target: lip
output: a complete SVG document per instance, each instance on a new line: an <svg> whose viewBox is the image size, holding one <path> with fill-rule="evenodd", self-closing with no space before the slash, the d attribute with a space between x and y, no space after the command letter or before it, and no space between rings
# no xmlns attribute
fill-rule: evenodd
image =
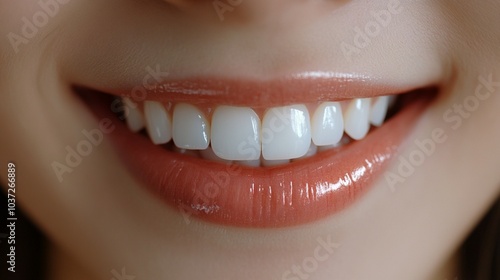
<svg viewBox="0 0 500 280"><path fill-rule="evenodd" d="M100 91L116 95L129 97L132 101L141 102L145 100L153 100L163 102L169 102L173 100L177 102L187 102L193 104L203 104L245 106L256 108L267 108L299 103L307 103L321 101L340 101L357 98L366 98L403 93L419 88L421 86L393 86L379 82L377 78L354 74L316 71L312 71L269 80L248 80L214 77L202 77L182 79L171 79L154 83L147 79L142 80L142 85L130 89L96 88Z"/></svg>
<svg viewBox="0 0 500 280"><path fill-rule="evenodd" d="M84 99L100 118L111 118L117 125L111 136L118 153L129 170L152 194L180 212L187 221L193 218L224 225L254 228L269 228L295 226L316 221L346 209L361 197L373 184L397 152L399 146L411 129L412 125L429 104L429 98L417 98L380 127L372 131L362 141L355 141L345 146L322 152L312 157L281 166L255 168L209 161L170 151L152 144L148 138L131 132L119 118L111 112L105 94L87 94ZM218 79L172 81L159 84L147 89L147 100L164 101L168 100L217 103L222 104L262 106L272 104L294 103L306 100L339 100L386 95L392 92L405 93L405 89L386 86L375 86L348 78L336 79L308 77L266 82L254 82ZM124 95L131 91L108 91L113 95ZM250 92L257 92L256 97L248 98ZM426 96L418 91L415 96ZM305 88L310 90L304 94Z"/></svg>

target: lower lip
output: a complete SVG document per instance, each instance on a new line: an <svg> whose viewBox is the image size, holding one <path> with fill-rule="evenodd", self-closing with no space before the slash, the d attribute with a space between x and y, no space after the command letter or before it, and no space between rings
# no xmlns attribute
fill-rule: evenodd
<svg viewBox="0 0 500 280"><path fill-rule="evenodd" d="M100 118L111 118L117 126L111 135L118 153L132 173L156 196L175 208L187 219L195 218L217 224L240 227L255 228L271 228L295 226L312 222L331 215L347 208L360 198L373 184L396 153L398 147L429 102L427 98L420 98L409 104L381 127L373 131L364 139L337 149L322 152L312 157L283 166L267 168L252 168L213 162L169 151L160 146L153 145L147 137L130 132L124 123L111 113L107 104L100 99L85 99Z"/></svg>

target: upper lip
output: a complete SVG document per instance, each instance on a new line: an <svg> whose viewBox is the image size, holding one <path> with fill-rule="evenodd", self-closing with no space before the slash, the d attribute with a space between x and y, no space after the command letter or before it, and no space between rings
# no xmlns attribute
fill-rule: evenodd
<svg viewBox="0 0 500 280"><path fill-rule="evenodd" d="M170 79L153 84L144 83L139 87L123 89L107 89L101 90L116 95L130 97L132 101L139 102L147 100L154 100L162 102L187 102L193 104L206 103L220 105L246 106L256 108L267 108L292 104L322 101L340 101L357 98L366 98L403 93L419 88L425 85L403 86L395 86L380 82L377 78L354 74L315 71L300 73L273 80L249 80L213 77L204 77L184 79Z"/></svg>

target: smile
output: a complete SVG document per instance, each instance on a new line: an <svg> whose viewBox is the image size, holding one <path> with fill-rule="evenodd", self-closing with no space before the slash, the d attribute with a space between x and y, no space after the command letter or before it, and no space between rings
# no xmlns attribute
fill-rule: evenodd
<svg viewBox="0 0 500 280"><path fill-rule="evenodd" d="M84 98L99 116L124 120L117 123L117 128L112 134L114 145L125 163L138 180L157 197L179 211L187 221L192 218L230 226L261 228L294 226L315 221L345 209L359 199L373 184L396 153L399 145L411 130L412 123L416 121L435 95L433 87L401 88L375 84L369 79L359 79L351 77L331 77L308 75L298 75L290 78L268 81L246 81L214 78L168 81L150 87L142 98L131 95L129 90L117 90L105 94L93 91ZM110 96L119 102L121 114L113 114L109 109Z"/></svg>

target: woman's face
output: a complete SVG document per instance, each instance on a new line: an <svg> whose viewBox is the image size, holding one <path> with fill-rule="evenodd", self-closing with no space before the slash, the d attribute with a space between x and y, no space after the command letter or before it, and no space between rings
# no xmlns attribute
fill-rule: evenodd
<svg viewBox="0 0 500 280"><path fill-rule="evenodd" d="M0 50L0 82L1 166L16 163L17 202L54 243L96 278L161 279L424 279L434 277L500 193L500 135L500 1L277 1L251 1L115 0L93 1L64 0L14 1L0 0L1 33ZM439 91L430 104L417 105L428 97L425 90L418 91L405 103L400 96L399 111L382 124L383 113L373 113L377 96L398 94L431 87ZM210 174L229 184L219 185L201 204L195 195ZM347 144L332 148L331 136L343 125ZM247 158L238 157L237 143L253 144ZM129 97L125 106L102 97L107 94ZM309 159L295 160L311 147L322 147ZM273 112L283 113L282 124L273 121ZM265 143L265 127L274 135ZM367 136L368 119L373 123ZM8 178L2 174L4 187Z"/></svg>

